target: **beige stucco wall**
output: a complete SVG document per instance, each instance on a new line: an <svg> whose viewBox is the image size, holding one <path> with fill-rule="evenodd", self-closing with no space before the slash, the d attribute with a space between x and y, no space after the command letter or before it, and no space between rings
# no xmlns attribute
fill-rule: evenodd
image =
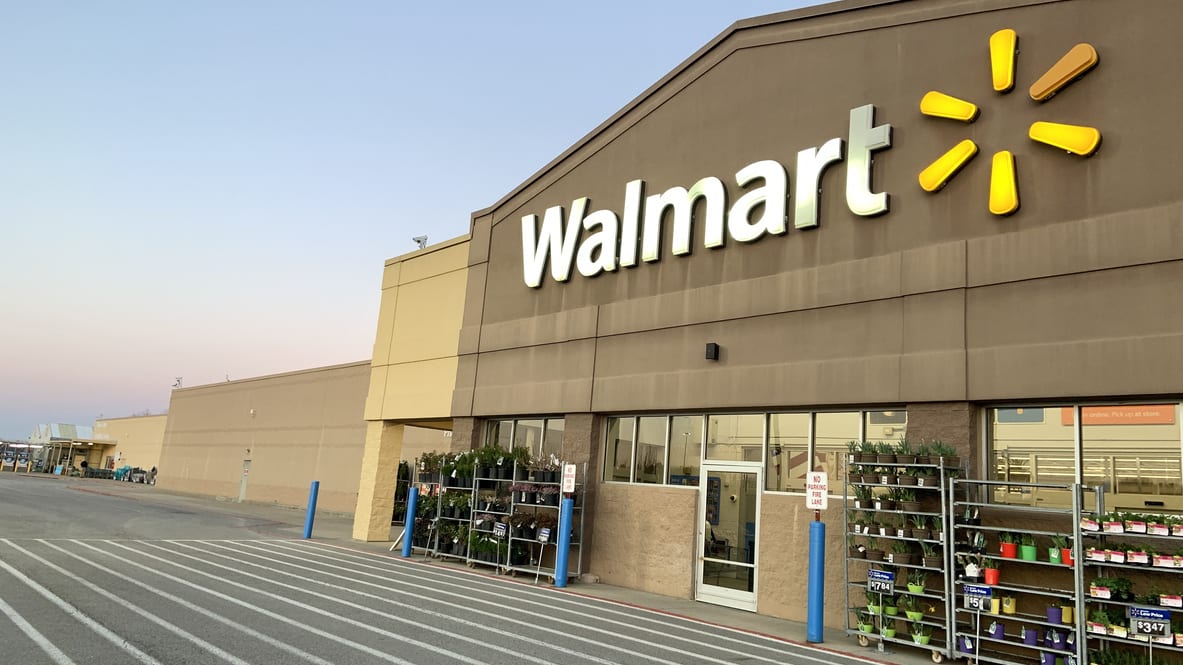
<svg viewBox="0 0 1183 665"><path fill-rule="evenodd" d="M365 420L447 419L451 414L451 403L457 368L457 344L464 307L469 248L467 235L387 261L383 275L381 301L365 410Z"/></svg>
<svg viewBox="0 0 1183 665"><path fill-rule="evenodd" d="M595 517L584 569L600 578L602 582L667 595L688 598L693 597L693 571L695 563L696 519L698 492L693 489L666 486L601 483L591 500Z"/></svg>
<svg viewBox="0 0 1183 665"><path fill-rule="evenodd" d="M365 427L362 415L371 364L363 362L175 390L172 396L159 467L158 486L172 490L238 499L244 459L251 459L246 500L298 506L306 503L311 480L320 480L319 507L326 510L350 512L355 507Z"/></svg>
<svg viewBox="0 0 1183 665"><path fill-rule="evenodd" d="M115 463L116 468L126 465L148 469L159 467L168 415L159 415L96 419L93 428L93 436L96 441L110 441L116 444L113 450L104 451L105 456L118 455L119 459ZM106 459L89 462L93 463L103 463Z"/></svg>

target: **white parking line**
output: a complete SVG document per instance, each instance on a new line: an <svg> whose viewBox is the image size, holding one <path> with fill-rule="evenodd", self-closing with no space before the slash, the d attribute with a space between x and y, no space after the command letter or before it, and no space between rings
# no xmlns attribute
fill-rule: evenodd
<svg viewBox="0 0 1183 665"><path fill-rule="evenodd" d="M401 608L413 609L415 613L489 632L541 648L559 651L570 657L610 665L615 662L554 644L451 615L426 609L421 603L402 603L387 597L347 588L340 585L279 570L273 567L198 548L189 543L168 542L211 555L223 557L241 564L261 568L302 581L375 600ZM308 571L401 595L416 596L406 591L327 572L322 568L313 568L235 549L222 544L212 542L207 544L245 556L249 556L294 568ZM573 635L566 632L545 627L541 621L522 621L510 618L505 612L488 612L466 607L467 612L553 634L562 638L583 641L634 655L634 652ZM540 659L518 652L497 647L497 649L517 658L547 665L551 665L552 660ZM481 641L458 635L429 624L421 624L428 629L484 645ZM236 544L266 552L270 550L240 543ZM413 623L390 615L389 618L407 623ZM549 616L535 615L539 620L548 620Z"/></svg>
<svg viewBox="0 0 1183 665"><path fill-rule="evenodd" d="M188 640L225 661L234 665L250 665L250 663L227 652L215 645L147 611L63 568L31 552L7 539L0 541L60 574L72 580L99 595L122 606L127 609L175 634Z"/></svg>
<svg viewBox="0 0 1183 665"><path fill-rule="evenodd" d="M144 665L164 665L136 647L127 640L97 622L35 581L24 575L18 570L0 559L0 567L7 571L21 582L55 605L70 616L83 624L99 635L127 653Z"/></svg>
<svg viewBox="0 0 1183 665"><path fill-rule="evenodd" d="M130 577L124 577L121 583L128 583L180 605L203 616L244 633L269 645L317 665L334 665L334 663L302 650L248 627L180 597ZM39 540L39 542L79 561L104 571L111 572L94 561L81 556L44 540Z"/></svg>
<svg viewBox="0 0 1183 665"><path fill-rule="evenodd" d="M540 619L552 624L563 624L582 631L604 634L614 642L630 641L645 645L653 645L652 641L593 626L589 621L576 621L556 617L553 612L554 607L544 602L518 597L515 602L538 606L551 612L533 612L517 607L513 608L515 612ZM533 622L523 622L510 619L505 613L505 588L526 589L520 585L499 588L495 599L487 600L473 597L472 588L453 582L440 582L440 585L458 587L465 593L443 591L439 593L462 600L469 604L468 611L476 611L471 606L474 602L490 605L499 610L499 616L504 620L539 627ZM659 630L639 627L632 623L605 618L573 610L564 609L563 611L586 619L591 618L600 623L614 624L660 636L688 642L693 646L702 647L701 639L697 642L676 637ZM633 656L665 663L671 662L655 656L650 656L617 646L606 641L599 641L575 635L573 631L562 634L567 638L590 642L600 647L627 653ZM696 662L711 662L727 665L734 663L732 659L725 660L666 644L661 647L669 652L696 658ZM358 571L357 566L348 567L325 564L323 566L351 572L350 580L360 583L359 576L373 577L384 580L389 579L379 575ZM750 659L774 663L782 662L783 651L776 659L754 654L742 654ZM394 587L375 585L388 592L406 594L407 592ZM283 543L273 543L281 547Z"/></svg>
<svg viewBox="0 0 1183 665"><path fill-rule="evenodd" d="M111 553L82 541L70 541L106 556L114 558L123 563L146 571L187 587L194 589L248 609L278 621L295 626L304 631L350 647L376 657L382 660L400 665L414 665L414 664L363 644L339 636L239 599L201 586L189 581ZM136 552L136 550L105 540L109 544ZM168 563L165 559L145 555Z"/></svg>
<svg viewBox="0 0 1183 665"><path fill-rule="evenodd" d="M666 630L650 631L667 637L700 644L702 640L701 626L749 639L722 634L711 636L712 642L723 642L773 652L773 662L782 662L788 652L796 658L828 665L844 659L859 663L872 662L856 656L684 616L667 614L610 600L577 594L577 598L519 584L512 587L530 595L558 604L586 607L589 601L595 603L598 611L623 617L629 621L625 625L635 628L638 621L658 625ZM422 582L426 576L446 585L471 591L475 585L454 583L459 575L478 581L479 586L489 589L494 596L503 594L506 582L489 580L486 576L466 571L452 571L393 558L387 555L364 552L343 546L312 542L283 540L272 543L286 550L305 552L327 551L337 555L313 554L332 561L360 561L386 565L361 565L365 568L390 573L409 581ZM668 633L671 628L691 633L691 637L677 637ZM670 617L690 625L670 625ZM767 657L749 654L741 654L765 661ZM389 576L370 575L389 580ZM408 566L415 566L414 572L407 570Z"/></svg>
<svg viewBox="0 0 1183 665"><path fill-rule="evenodd" d="M51 658L56 665L76 665L76 664L9 605L2 599L0 599L0 612L2 612L43 651Z"/></svg>

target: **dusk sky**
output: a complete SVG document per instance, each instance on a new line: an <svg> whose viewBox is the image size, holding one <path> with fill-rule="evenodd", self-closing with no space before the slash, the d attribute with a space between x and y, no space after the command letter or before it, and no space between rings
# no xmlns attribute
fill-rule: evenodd
<svg viewBox="0 0 1183 665"><path fill-rule="evenodd" d="M431 244L467 233L470 213L494 203L738 19L796 8L814 2L606 2L410 3L352 0L340 3L256 0L63 2L8 3L0 13L0 279L0 438L24 440L38 423L92 424L95 418L164 412L177 376L188 386L369 359L375 333L383 261L415 249L412 236L427 235Z"/></svg>

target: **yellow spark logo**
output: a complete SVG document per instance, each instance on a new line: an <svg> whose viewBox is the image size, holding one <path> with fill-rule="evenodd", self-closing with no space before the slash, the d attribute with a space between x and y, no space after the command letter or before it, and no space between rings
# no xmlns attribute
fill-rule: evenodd
<svg viewBox="0 0 1183 665"><path fill-rule="evenodd" d="M1082 43L1073 47L1030 86L1029 95L1033 101L1044 102L1095 67L1098 61L1098 54L1092 45ZM1032 124L1028 132L1029 139L1084 157L1092 156L1099 146L1102 136L1096 128L1040 121ZM1011 152L1003 150L995 153L992 160L989 203L990 212L996 215L1009 215L1020 207L1014 157ZM974 141L965 138L919 173L919 185L927 192L937 192L980 151ZM989 45L993 90L1006 95L1013 89L1018 34L1011 29L1003 29L990 36ZM974 104L937 91L929 91L920 101L920 112L927 116L971 123L979 116L981 110Z"/></svg>

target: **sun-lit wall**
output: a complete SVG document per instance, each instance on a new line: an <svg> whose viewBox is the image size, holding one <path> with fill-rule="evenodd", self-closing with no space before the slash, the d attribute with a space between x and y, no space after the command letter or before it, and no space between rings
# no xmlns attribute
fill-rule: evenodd
<svg viewBox="0 0 1183 665"><path fill-rule="evenodd" d="M157 415L96 419L93 429L93 438L97 441L110 441L116 444L113 451L106 452L106 457L114 456L114 468L125 466L139 467L146 470L155 467L159 467L168 415ZM104 465L107 459L97 461Z"/></svg>
<svg viewBox="0 0 1183 665"><path fill-rule="evenodd" d="M238 499L241 493L248 500L299 506L306 502L311 480L320 480L319 508L350 513L355 506L365 426L362 416L370 368L368 361L195 387L173 390L156 485L165 489Z"/></svg>

